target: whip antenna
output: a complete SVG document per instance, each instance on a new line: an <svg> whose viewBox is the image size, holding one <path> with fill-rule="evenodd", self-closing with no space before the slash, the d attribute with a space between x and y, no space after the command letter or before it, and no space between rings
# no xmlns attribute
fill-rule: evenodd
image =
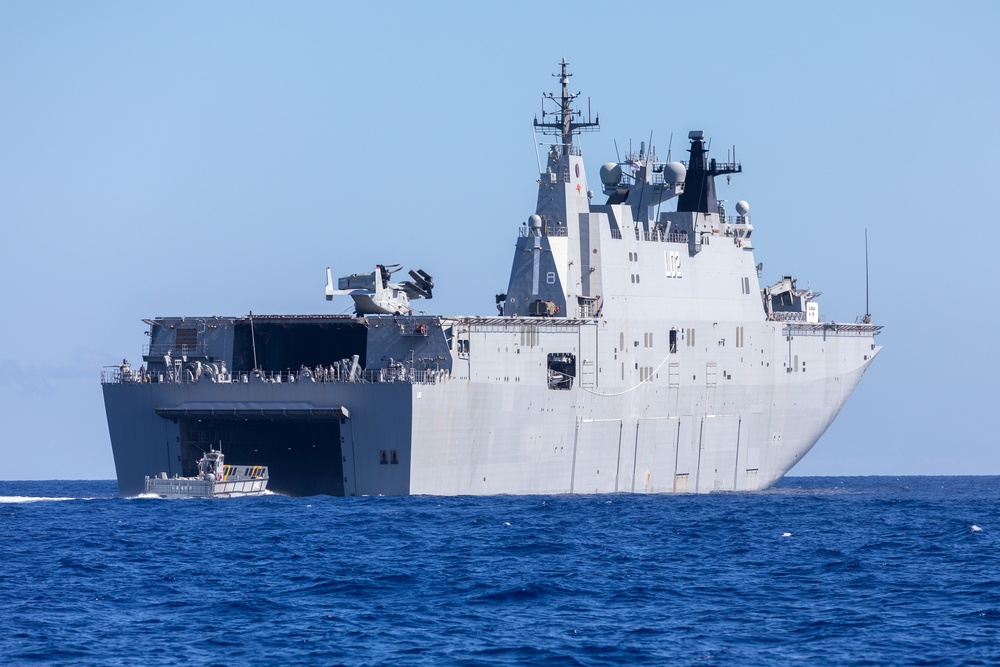
<svg viewBox="0 0 1000 667"><path fill-rule="evenodd" d="M254 367L254 371L258 369L257 363L257 359L255 341L253 322L253 318L252 311L250 311L249 316L249 320L251 333L252 345Z"/></svg>
<svg viewBox="0 0 1000 667"><path fill-rule="evenodd" d="M870 324L871 318L869 303L869 270L868 247L868 243L867 228L865 228L865 265L866 273L865 271L866 279L866 307L865 322Z"/></svg>
<svg viewBox="0 0 1000 667"><path fill-rule="evenodd" d="M540 158L538 148L537 136L535 130L534 124L532 124L532 141L536 155L536 161L538 169L539 174L541 174Z"/></svg>

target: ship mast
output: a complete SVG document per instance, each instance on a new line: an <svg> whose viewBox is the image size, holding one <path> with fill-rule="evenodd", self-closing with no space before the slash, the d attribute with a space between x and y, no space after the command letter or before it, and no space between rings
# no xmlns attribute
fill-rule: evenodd
<svg viewBox="0 0 1000 667"><path fill-rule="evenodd" d="M573 75L567 72L568 61L563 57L561 64L561 73L552 75L560 78L561 87L561 94L558 98L554 93L543 93L543 98L552 101L556 106L556 111L547 111L543 104L541 121L535 116L533 123L535 128L541 128L543 133L560 136L562 144L567 147L565 152L569 153L572 146L573 135L585 131L596 131L599 127L599 116L591 122L588 108L588 116L586 122L582 121L582 112L572 108L573 102L581 93L570 94L568 87L568 80ZM547 121L551 116L552 120Z"/></svg>
<svg viewBox="0 0 1000 667"><path fill-rule="evenodd" d="M716 197L715 176L742 172L741 164L734 162L720 163L714 158L708 159L703 130L696 130L689 133L689 140L691 141L690 158L687 168L684 190L678 198L677 211L688 212L706 213L717 210L718 204Z"/></svg>

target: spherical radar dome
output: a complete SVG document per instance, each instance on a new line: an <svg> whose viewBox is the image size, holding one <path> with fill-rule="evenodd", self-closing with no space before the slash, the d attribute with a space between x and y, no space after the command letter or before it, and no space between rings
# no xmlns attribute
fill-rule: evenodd
<svg viewBox="0 0 1000 667"><path fill-rule="evenodd" d="M683 183L686 177L686 168L679 162L670 162L664 165L663 175L665 183Z"/></svg>
<svg viewBox="0 0 1000 667"><path fill-rule="evenodd" d="M600 170L600 179L604 185L610 187L618 185L622 177L622 170L619 164L611 162L603 164Z"/></svg>
<svg viewBox="0 0 1000 667"><path fill-rule="evenodd" d="M532 214L528 219L528 225L530 229L541 229L542 225L542 218L537 214Z"/></svg>
<svg viewBox="0 0 1000 667"><path fill-rule="evenodd" d="M739 215L744 216L748 213L750 209L750 205L744 200L739 200L736 205L736 210Z"/></svg>

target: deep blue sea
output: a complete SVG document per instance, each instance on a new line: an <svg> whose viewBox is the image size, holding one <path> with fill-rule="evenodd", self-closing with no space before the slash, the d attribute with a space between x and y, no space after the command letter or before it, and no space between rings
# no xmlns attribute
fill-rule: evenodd
<svg viewBox="0 0 1000 667"><path fill-rule="evenodd" d="M0 482L0 661L4 664L129 665L450 665L753 665L766 664L889 665L1000 665L1000 477L787 478L767 493L690 496L595 496L348 498L278 496L221 500L119 499L115 482Z"/></svg>

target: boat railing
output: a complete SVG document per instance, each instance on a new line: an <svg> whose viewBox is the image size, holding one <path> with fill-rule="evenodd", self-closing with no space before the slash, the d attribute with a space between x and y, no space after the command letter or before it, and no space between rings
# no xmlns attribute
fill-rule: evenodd
<svg viewBox="0 0 1000 667"><path fill-rule="evenodd" d="M568 236L568 226L556 223L547 223L544 227L544 233L541 235L552 237L564 237ZM528 237L536 235L533 231L525 225L522 225L519 229L519 237Z"/></svg>
<svg viewBox="0 0 1000 667"><path fill-rule="evenodd" d="M252 466L233 464L223 464L218 481L225 482L242 481L246 479L269 479L268 467L256 465Z"/></svg>
<svg viewBox="0 0 1000 667"><path fill-rule="evenodd" d="M782 333L786 336L797 336L848 337L864 337L878 335L883 327L868 323L850 323L828 322L813 323L797 322L785 323Z"/></svg>
<svg viewBox="0 0 1000 667"><path fill-rule="evenodd" d="M147 372L144 368L137 371L128 368L116 367L101 372L101 384L159 383L180 384L207 381L219 384L247 384L251 382L259 382L271 384L293 384L305 382L320 383L384 383L439 384L450 380L450 371L446 369L412 369L404 365L381 369L359 369L352 374L341 370L334 366L324 369L319 368L296 371L259 371L224 373L195 380L188 373L162 372Z"/></svg>
<svg viewBox="0 0 1000 667"><path fill-rule="evenodd" d="M207 353L207 341L201 341L195 345L177 345L173 343L160 343L143 345L143 355L146 357L163 357L168 354L175 358L181 358L185 356L205 356Z"/></svg>
<svg viewBox="0 0 1000 667"><path fill-rule="evenodd" d="M650 230L646 230L638 226L633 228L633 232L636 240L650 242L659 242L682 243L686 244L688 241L688 232L684 231L667 231L665 228L658 226ZM619 228L613 226L611 229L611 237L614 239L622 239L622 234Z"/></svg>
<svg viewBox="0 0 1000 667"><path fill-rule="evenodd" d="M649 242L668 242L687 243L687 232L675 231L668 232L664 227L657 227L651 230L643 230L641 240Z"/></svg>
<svg viewBox="0 0 1000 667"><path fill-rule="evenodd" d="M304 382L321 383L351 383L355 382L384 383L436 384L446 381L450 376L450 372L442 369L416 370L401 365L382 369L359 369L353 373L339 371L334 367L326 369L311 369L298 371L270 372L258 371L233 373L231 382L246 383L253 381L278 384L291 384Z"/></svg>
<svg viewBox="0 0 1000 667"><path fill-rule="evenodd" d="M121 368L112 368L112 369L101 371L101 384L110 384L129 383L134 381L131 378L131 373L125 374Z"/></svg>
<svg viewBox="0 0 1000 667"><path fill-rule="evenodd" d="M767 319L770 321L789 322L806 322L806 313L802 311L776 311L774 312L768 313Z"/></svg>
<svg viewBox="0 0 1000 667"><path fill-rule="evenodd" d="M675 188L682 188L685 182L681 181L667 180L662 171L655 171L654 168L650 181L651 184L655 186L661 186Z"/></svg>

